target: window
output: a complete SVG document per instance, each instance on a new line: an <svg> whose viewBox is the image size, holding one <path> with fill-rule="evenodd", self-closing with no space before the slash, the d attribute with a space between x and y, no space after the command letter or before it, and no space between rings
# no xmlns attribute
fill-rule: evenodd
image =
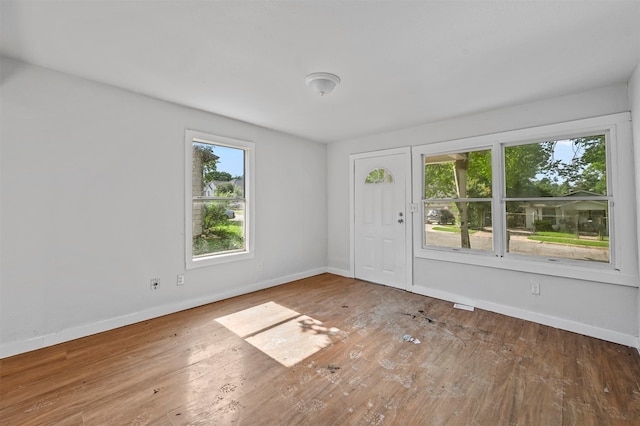
<svg viewBox="0 0 640 426"><path fill-rule="evenodd" d="M507 237L506 252L542 257L610 263L609 236L609 201L607 182L606 134L595 134L563 139L513 145L505 145L504 150L505 196Z"/></svg>
<svg viewBox="0 0 640 426"><path fill-rule="evenodd" d="M188 196L186 213L186 260L187 268L201 266L245 258L252 255L252 184L252 165L253 143L241 141L188 130L186 134L187 184L186 188Z"/></svg>
<svg viewBox="0 0 640 426"><path fill-rule="evenodd" d="M492 178L491 149L423 156L424 178L423 182L424 242L423 247L434 246L476 250L492 250Z"/></svg>
<svg viewBox="0 0 640 426"><path fill-rule="evenodd" d="M393 183L394 179L392 174L387 170L383 168L379 168L371 171L368 175L365 180L365 184Z"/></svg>
<svg viewBox="0 0 640 426"><path fill-rule="evenodd" d="M626 150L630 136L629 115L625 113L491 135L419 146L413 149L414 173L414 198L422 201L415 207L418 214L413 223L417 225L415 255L421 257L582 278L607 280L611 282L629 282L628 274L621 273L621 258L634 262L634 256L622 253L621 247L633 244L633 235L626 235L620 224L628 222L634 213L633 192L628 186L618 186L612 163L629 170L627 157L616 160L616 143L623 143Z"/></svg>

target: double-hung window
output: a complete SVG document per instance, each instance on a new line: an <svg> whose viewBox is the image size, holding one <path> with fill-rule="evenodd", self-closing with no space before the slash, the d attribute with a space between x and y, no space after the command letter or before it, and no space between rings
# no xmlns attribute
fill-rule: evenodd
<svg viewBox="0 0 640 426"><path fill-rule="evenodd" d="M189 130L186 133L186 192L188 197L186 205L186 264L187 268L219 263L251 257L253 250L252 226L253 222L252 184L253 172L253 143Z"/></svg>
<svg viewBox="0 0 640 426"><path fill-rule="evenodd" d="M503 146L504 172L504 194L503 203L506 209L506 253L565 260L610 263L611 259L610 240L610 204L612 200L608 186L607 171L607 133L586 133L570 137Z"/></svg>
<svg viewBox="0 0 640 426"><path fill-rule="evenodd" d="M465 151L457 151L423 156L424 180L423 178L424 197L422 203L424 218L424 232L423 239L425 247L445 247L455 249L486 251L492 251L492 160L491 149L482 148Z"/></svg>
<svg viewBox="0 0 640 426"><path fill-rule="evenodd" d="M603 271L620 271L621 241L629 242L620 230L619 223L628 221L633 210L633 191L626 187L616 188L617 177L611 164L628 166L626 157L616 161L616 144L629 144L630 130L628 113L610 116L420 146L413 148L414 174L414 200L420 200L417 206L418 218L413 222L417 226L415 252L417 257L454 261L541 273L546 267L532 261L544 262L567 276L589 277L587 268ZM616 208L614 215L614 202L623 206L623 212ZM626 280L609 275L613 282Z"/></svg>

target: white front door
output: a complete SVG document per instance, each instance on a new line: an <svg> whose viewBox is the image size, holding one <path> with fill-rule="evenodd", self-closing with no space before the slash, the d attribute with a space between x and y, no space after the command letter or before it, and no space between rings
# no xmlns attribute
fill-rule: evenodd
<svg viewBox="0 0 640 426"><path fill-rule="evenodd" d="M408 173L407 166L410 154L402 152L365 158L356 158L354 162L354 273L356 278L403 289L407 289L410 270L408 271L410 248L407 244L412 219L407 214L407 194L409 194L406 177Z"/></svg>

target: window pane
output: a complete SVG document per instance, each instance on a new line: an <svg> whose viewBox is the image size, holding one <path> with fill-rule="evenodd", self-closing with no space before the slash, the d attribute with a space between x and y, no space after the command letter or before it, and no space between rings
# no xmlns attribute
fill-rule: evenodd
<svg viewBox="0 0 640 426"><path fill-rule="evenodd" d="M504 154L505 163L506 193L508 198L555 197L570 195L579 195L583 196L607 194L606 170L606 148L604 135L598 135L572 139L548 141L523 145L505 147Z"/></svg>
<svg viewBox="0 0 640 426"><path fill-rule="evenodd" d="M195 198L199 196L212 197L225 196L244 197L244 150L240 149L217 145L193 142L193 163L192 194Z"/></svg>
<svg viewBox="0 0 640 426"><path fill-rule="evenodd" d="M393 175L387 170L383 168L373 170L369 173L365 180L365 184L391 183L393 183Z"/></svg>
<svg viewBox="0 0 640 426"><path fill-rule="evenodd" d="M245 204L244 200L194 200L192 204L193 224L193 258L219 253L245 250Z"/></svg>
<svg viewBox="0 0 640 426"><path fill-rule="evenodd" d="M445 198L490 198L492 194L492 183L491 150L465 152L424 157L424 199Z"/></svg>
<svg viewBox="0 0 640 426"><path fill-rule="evenodd" d="M192 149L192 238L193 258L201 257L221 253L245 250L246 233L244 216L245 210L245 151L242 149L213 144L193 141Z"/></svg>
<svg viewBox="0 0 640 426"><path fill-rule="evenodd" d="M472 249L477 250L492 250L492 202L431 202L425 201L424 206L425 217L424 224L424 240L425 246L431 246Z"/></svg>
<svg viewBox="0 0 640 426"><path fill-rule="evenodd" d="M563 201L550 200L545 202L535 201L507 201L507 252L555 258L604 262L610 262L608 215L609 211L608 202L601 200L589 200Z"/></svg>

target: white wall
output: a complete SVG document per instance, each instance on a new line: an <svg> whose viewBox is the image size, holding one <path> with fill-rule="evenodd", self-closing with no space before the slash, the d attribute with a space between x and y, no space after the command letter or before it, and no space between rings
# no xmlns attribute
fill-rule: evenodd
<svg viewBox="0 0 640 426"><path fill-rule="evenodd" d="M448 300L474 304L478 307L511 315L629 345L635 345L638 334L638 291L637 287L540 275L456 263L414 258L414 286L412 291ZM349 154L405 146L412 146L544 125L621 112L629 111L627 87L623 84L560 97L449 120L329 145L327 154L329 195L328 200L328 265L331 272L349 275L349 189L344 183L349 179ZM629 193L633 194L634 173L631 158L632 144L628 141L618 149L622 160L616 167ZM626 244L623 251L626 259L625 273L630 275L637 285L637 240L626 236ZM539 296L530 295L529 287L531 278L540 282L543 293ZM635 235L636 223L630 218L623 228ZM623 216L627 218L636 217L631 203L625 203L629 206Z"/></svg>
<svg viewBox="0 0 640 426"><path fill-rule="evenodd" d="M634 159L636 165L640 165L640 63L635 70L629 82L629 96L632 113L632 128L634 144ZM640 172L637 172L635 176L636 188L636 199L637 203L636 214L640 211ZM638 294L638 328L640 331L640 291ZM636 346L640 352L640 336L639 335ZM640 226L638 229L638 244L640 247Z"/></svg>
<svg viewBox="0 0 640 426"><path fill-rule="evenodd" d="M1 70L1 167L0 358L18 353L321 272L326 271L326 146L233 120L176 105L2 57ZM256 142L256 259L184 271L184 145L185 128ZM153 277L161 277L161 289L151 293L148 282ZM186 273L186 285L176 287L176 274ZM258 273L257 262L265 267Z"/></svg>

